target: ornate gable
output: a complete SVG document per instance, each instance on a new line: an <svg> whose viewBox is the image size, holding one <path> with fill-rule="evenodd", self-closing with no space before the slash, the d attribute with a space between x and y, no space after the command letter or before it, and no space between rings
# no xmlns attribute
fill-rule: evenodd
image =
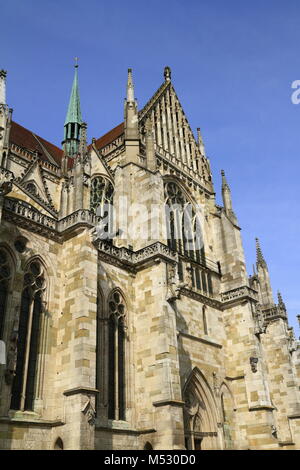
<svg viewBox="0 0 300 470"><path fill-rule="evenodd" d="M206 156L202 140L197 143L185 114L171 81L171 74L170 70L167 66L165 69L165 81L153 96L139 113L139 119L141 134L145 133L146 122L151 123L155 142L156 152L177 167L182 169L186 173L201 180L201 184L206 187L209 191L213 191L211 179L211 174L209 162Z"/></svg>

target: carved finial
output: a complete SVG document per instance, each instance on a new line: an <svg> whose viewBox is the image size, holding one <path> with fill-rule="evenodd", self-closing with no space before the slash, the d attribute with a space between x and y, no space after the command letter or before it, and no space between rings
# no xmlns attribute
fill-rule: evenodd
<svg viewBox="0 0 300 470"><path fill-rule="evenodd" d="M6 79L7 73L4 69L0 70L0 104L6 104Z"/></svg>
<svg viewBox="0 0 300 470"><path fill-rule="evenodd" d="M279 290L277 294L278 298L278 305L282 310L286 311L286 307L284 302L283 301L282 295L281 294Z"/></svg>
<svg viewBox="0 0 300 470"><path fill-rule="evenodd" d="M127 102L133 102L135 101L134 94L134 89L132 73L132 69L130 68L128 68L128 72L127 89Z"/></svg>
<svg viewBox="0 0 300 470"><path fill-rule="evenodd" d="M265 259L264 259L260 245L259 239L257 237L256 240L256 251L257 265L260 265L264 267L268 266L266 264L266 263Z"/></svg>
<svg viewBox="0 0 300 470"><path fill-rule="evenodd" d="M225 189L230 191L230 188L225 175L225 171L223 170L221 170L222 180L222 190L224 190Z"/></svg>
<svg viewBox="0 0 300 470"><path fill-rule="evenodd" d="M202 156L206 157L206 153L204 144L200 128L197 128L198 145L200 152Z"/></svg>
<svg viewBox="0 0 300 470"><path fill-rule="evenodd" d="M164 69L164 75L165 81L170 81L171 79L171 68L168 66L167 65Z"/></svg>

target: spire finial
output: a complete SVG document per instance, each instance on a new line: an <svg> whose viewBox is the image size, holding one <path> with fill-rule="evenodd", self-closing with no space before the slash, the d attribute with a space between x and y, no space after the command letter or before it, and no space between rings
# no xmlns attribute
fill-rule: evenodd
<svg viewBox="0 0 300 470"><path fill-rule="evenodd" d="M75 60L75 64L74 67L77 68L78 68L78 62L79 58L77 57L75 57L74 60Z"/></svg>
<svg viewBox="0 0 300 470"><path fill-rule="evenodd" d="M7 73L5 70L1 69L0 72L0 104L6 104L6 79Z"/></svg>
<svg viewBox="0 0 300 470"><path fill-rule="evenodd" d="M171 81L171 68L168 66L167 65L164 69L164 75L165 81Z"/></svg>
<svg viewBox="0 0 300 470"><path fill-rule="evenodd" d="M286 307L281 294L279 290L277 294L278 298L278 305L282 310L286 311Z"/></svg>
<svg viewBox="0 0 300 470"><path fill-rule="evenodd" d="M226 178L225 171L223 170L221 170L222 180L222 188L223 190L226 189L230 191L230 188Z"/></svg>
<svg viewBox="0 0 300 470"><path fill-rule="evenodd" d="M202 136L200 127L197 128L198 145L200 152L202 156L206 157L206 153L204 144Z"/></svg>
<svg viewBox="0 0 300 470"><path fill-rule="evenodd" d="M256 243L256 251L257 265L260 265L266 267L266 262L263 256L262 251L260 245L259 239L257 238L255 239Z"/></svg>
<svg viewBox="0 0 300 470"><path fill-rule="evenodd" d="M133 102L135 101L134 94L134 89L132 73L132 68L128 68L128 72L127 87L127 102Z"/></svg>

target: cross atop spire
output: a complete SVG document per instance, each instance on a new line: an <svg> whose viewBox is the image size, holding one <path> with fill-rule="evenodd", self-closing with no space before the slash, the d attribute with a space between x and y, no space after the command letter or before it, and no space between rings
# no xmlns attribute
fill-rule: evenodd
<svg viewBox="0 0 300 470"><path fill-rule="evenodd" d="M257 237L256 240L256 251L257 265L260 265L264 267L268 266L266 264L266 263L265 259L264 259L260 245L259 239Z"/></svg>

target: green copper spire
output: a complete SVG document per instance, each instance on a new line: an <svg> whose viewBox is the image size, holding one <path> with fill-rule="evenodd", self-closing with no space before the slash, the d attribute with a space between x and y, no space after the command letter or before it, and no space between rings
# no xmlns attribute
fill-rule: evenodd
<svg viewBox="0 0 300 470"><path fill-rule="evenodd" d="M63 143L65 152L67 155L71 156L75 155L78 151L79 144L80 138L80 131L82 122L82 118L80 104L80 99L78 81L78 68L77 59L76 57L75 71L73 83L70 98L69 104L64 126L64 139Z"/></svg>

